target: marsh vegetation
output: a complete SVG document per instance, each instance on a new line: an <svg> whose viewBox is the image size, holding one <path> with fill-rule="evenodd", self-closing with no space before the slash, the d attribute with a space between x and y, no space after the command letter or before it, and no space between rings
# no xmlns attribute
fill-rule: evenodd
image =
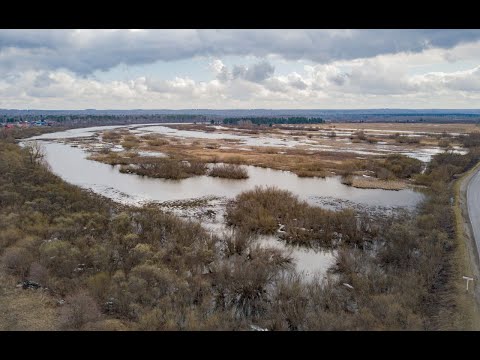
<svg viewBox="0 0 480 360"><path fill-rule="evenodd" d="M459 291L456 258L455 230L451 205L451 182L456 175L468 169L480 160L475 140L463 139L471 147L467 156L448 152L434 156L424 173L418 173L416 164L397 159L384 167L397 177L405 176L425 186L428 195L415 214L387 217L375 222L354 210L330 211L309 205L287 191L273 188L258 188L238 195L228 207L227 220L235 230L232 235L208 233L198 222L186 221L161 211L155 206L134 207L124 206L66 183L50 172L30 148L21 149L8 135L0 141L0 277L1 329L148 330L249 330L254 326L274 330L403 330L457 329L462 327L456 295ZM295 271L289 254L276 249L260 247L255 239L257 234L280 233L283 240L305 246L318 246L337 249L336 264L327 278L307 279ZM159 169L169 162L158 161Z"/></svg>

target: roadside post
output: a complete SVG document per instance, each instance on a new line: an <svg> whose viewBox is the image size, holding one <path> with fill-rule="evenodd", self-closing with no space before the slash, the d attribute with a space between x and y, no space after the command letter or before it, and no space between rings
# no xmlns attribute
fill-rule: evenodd
<svg viewBox="0 0 480 360"><path fill-rule="evenodd" d="M471 277L463 276L463 279L467 280L466 281L466 289L468 292L469 282L475 280Z"/></svg>

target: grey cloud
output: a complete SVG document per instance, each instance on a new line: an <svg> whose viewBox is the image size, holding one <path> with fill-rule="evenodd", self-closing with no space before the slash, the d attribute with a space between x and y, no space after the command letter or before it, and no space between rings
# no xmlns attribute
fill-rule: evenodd
<svg viewBox="0 0 480 360"><path fill-rule="evenodd" d="M171 91L171 86L164 80L152 80L147 78L146 84L148 89L148 90L160 93L166 93L170 91Z"/></svg>
<svg viewBox="0 0 480 360"><path fill-rule="evenodd" d="M305 90L308 86L305 82L299 79L291 82L290 83L291 86L300 90Z"/></svg>
<svg viewBox="0 0 480 360"><path fill-rule="evenodd" d="M459 60L457 55L456 55L451 52L446 52L443 57L447 62L452 63L453 63Z"/></svg>
<svg viewBox="0 0 480 360"><path fill-rule="evenodd" d="M4 29L0 31L0 49L3 48L13 47L18 48L59 48L67 46L69 41L69 37L73 34L74 30L50 30L42 29L32 30L34 29L22 30Z"/></svg>
<svg viewBox="0 0 480 360"><path fill-rule="evenodd" d="M257 64L255 64L248 68L245 74L245 79L254 82L260 82L272 76L274 72L274 66L267 62L268 61L264 61Z"/></svg>
<svg viewBox="0 0 480 360"><path fill-rule="evenodd" d="M33 84L34 86L38 88L42 88L47 87L57 82L55 80L51 78L49 74L45 72L43 72L38 75L37 75Z"/></svg>
<svg viewBox="0 0 480 360"><path fill-rule="evenodd" d="M342 86L342 91L346 91L355 93L359 93L381 95L387 95L402 94L416 90L414 85L408 81L408 77L402 68L398 68L386 65L376 59L368 59L361 66L355 67L348 72L329 75L328 80L334 84Z"/></svg>
<svg viewBox="0 0 480 360"><path fill-rule="evenodd" d="M217 79L222 82L228 81L230 78L230 74L228 73L228 69L224 66L221 70L217 75Z"/></svg>
<svg viewBox="0 0 480 360"><path fill-rule="evenodd" d="M234 65L234 66L232 70L232 77L235 78L244 78L247 71L247 67L243 65Z"/></svg>
<svg viewBox="0 0 480 360"><path fill-rule="evenodd" d="M331 82L338 86L341 86L345 84L349 77L349 74L345 73L340 73L328 77L327 79Z"/></svg>
<svg viewBox="0 0 480 360"><path fill-rule="evenodd" d="M234 65L230 72L227 67L223 66L221 70L217 75L217 79L224 82L229 80L236 79L241 79L246 80L252 82L259 83L271 77L274 73L275 67L267 61L263 61L249 66L241 65Z"/></svg>
<svg viewBox="0 0 480 360"><path fill-rule="evenodd" d="M271 77L262 83L265 87L267 89L273 92L282 93L288 93L292 91L292 89L305 90L309 88L308 84L298 75L294 76L289 76L287 81L282 81L275 77Z"/></svg>
<svg viewBox="0 0 480 360"><path fill-rule="evenodd" d="M462 42L476 41L480 39L480 30L459 30L455 29L433 30L294 30L287 29L275 30L177 30L166 29L135 32L125 30L109 31L103 30L0 30L0 71L6 72L16 69L51 69L66 68L78 74L89 74L97 70L107 70L122 63L130 65L152 63L159 60L172 61L200 56L252 55L262 57L274 54L290 60L305 59L320 63L395 53L404 51L419 52L430 47L450 48ZM253 69L247 76L255 81L269 74L269 69L266 67Z"/></svg>
<svg viewBox="0 0 480 360"><path fill-rule="evenodd" d="M470 71L456 73L436 74L428 74L424 76L424 80L425 79L421 85L431 88L437 89L446 88L456 91L476 92L480 92L480 65Z"/></svg>
<svg viewBox="0 0 480 360"><path fill-rule="evenodd" d="M283 93L287 93L289 90L288 86L283 82L280 81L276 78L272 78L265 81L264 86L269 90L274 92Z"/></svg>

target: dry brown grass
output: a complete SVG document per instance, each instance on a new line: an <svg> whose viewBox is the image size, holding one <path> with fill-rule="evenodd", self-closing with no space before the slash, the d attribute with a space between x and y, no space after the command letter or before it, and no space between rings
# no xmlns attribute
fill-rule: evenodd
<svg viewBox="0 0 480 360"><path fill-rule="evenodd" d="M159 138L160 139L156 139L148 140L148 145L155 147L163 146L169 144L169 142L168 140Z"/></svg>
<svg viewBox="0 0 480 360"><path fill-rule="evenodd" d="M299 177L319 177L324 178L328 176L330 174L326 171L320 170L315 171L313 170L299 170L294 173Z"/></svg>
<svg viewBox="0 0 480 360"><path fill-rule="evenodd" d="M87 159L98 161L106 164L113 165L126 165L134 163L138 156L134 153L123 153L121 154L113 152L107 153L97 153L89 155Z"/></svg>
<svg viewBox="0 0 480 360"><path fill-rule="evenodd" d="M403 181L389 180L381 180L374 178L356 177L352 177L350 181L343 183L357 188L372 189L397 190L401 190L407 188L407 183Z"/></svg>
<svg viewBox="0 0 480 360"><path fill-rule="evenodd" d="M255 151L244 151L236 149L207 149L202 146L193 146L172 145L162 148L163 151L173 157L181 159L216 163L220 162L225 163L241 165L250 165L279 170L289 171L306 176L318 176L322 177L327 176L329 171L338 174L342 167L342 163L355 160L355 155L350 153L329 152L315 153L299 149L283 149L284 154L279 154L277 148L274 152L267 149L255 149Z"/></svg>
<svg viewBox="0 0 480 360"><path fill-rule="evenodd" d="M130 150L135 148L138 147L139 143L137 142L131 141L127 141L125 140L121 142L121 144L125 149Z"/></svg>
<svg viewBox="0 0 480 360"><path fill-rule="evenodd" d="M229 164L225 164L219 165L213 167L208 174L209 176L216 177L234 179L246 179L249 177L248 172L245 168L243 168L237 165Z"/></svg>
<svg viewBox="0 0 480 360"><path fill-rule="evenodd" d="M453 209L455 220L456 246L456 253L454 259L454 268L459 276L462 274L469 274L468 276L478 277L478 266L475 254L476 251L474 241L471 237L471 231L468 227L467 223L468 219L466 219L467 215L462 209L466 211L466 184L468 180L480 165L477 165L456 181L454 187L455 201ZM478 330L480 327L480 316L479 305L475 298L475 292L465 292L464 283L457 282L456 293L460 296L456 296L454 300L459 308L458 328L466 330Z"/></svg>
<svg viewBox="0 0 480 360"><path fill-rule="evenodd" d="M188 162L167 158L139 158L131 165L122 165L119 172L128 173L133 173L139 175L160 178L177 180L199 175L203 175L207 172L206 163L196 162Z"/></svg>
<svg viewBox="0 0 480 360"><path fill-rule="evenodd" d="M480 132L480 128L474 124L457 124L453 123L445 124L437 124L429 123L431 124L419 123L337 123L333 124L327 124L311 125L323 130L330 130L334 129L339 131L345 129L355 129L367 131L370 130L393 130L404 131L433 132L442 132L457 133Z"/></svg>
<svg viewBox="0 0 480 360"><path fill-rule="evenodd" d="M203 131L208 132L213 132L217 130L213 127L213 126L205 124L177 124L173 125L165 124L164 126L176 129L183 130Z"/></svg>
<svg viewBox="0 0 480 360"><path fill-rule="evenodd" d="M121 139L122 136L120 132L116 131L105 131L102 133L102 137L103 141L109 141L116 142L116 141Z"/></svg>
<svg viewBox="0 0 480 360"><path fill-rule="evenodd" d="M21 288L16 288L16 283L14 278L0 273L0 331L23 330L54 330L58 328L57 313L57 308L54 299L42 290L24 290Z"/></svg>
<svg viewBox="0 0 480 360"><path fill-rule="evenodd" d="M158 150L158 147L172 159L204 163L223 163L241 165L250 165L292 172L301 177L324 177L332 175L343 175L347 169L352 171L369 169L368 165L375 156L369 155L360 157L355 153L335 150L337 146L345 146L343 141L334 141L324 137L315 141L319 144L333 144L332 151L320 151L299 147L257 147L245 146L237 141L204 139L177 139L158 134L150 134L135 138L131 133L123 137L123 142L127 147L142 150ZM380 140L384 141L392 146L412 149L423 146L423 144L413 143L398 144L398 137L372 135L362 130L357 130L351 142L359 142L361 150L375 150L375 141ZM101 157L97 155L92 159L112 164L126 164L130 162L115 155L105 154L109 156ZM175 125L176 128L202 130L205 125ZM369 184L358 183L359 187L366 186L399 187L399 185L390 185L385 183ZM257 129L263 133L273 134L279 130L274 128L266 127ZM388 178L380 176L375 172L376 176L384 180L394 180L397 175L389 170ZM308 135L302 128L291 132L298 135L304 133ZM433 145L438 145L438 138L429 138ZM242 130L251 131L252 129L247 128ZM409 137L405 136L400 140L404 138L408 141ZM238 131L236 127L230 131ZM245 151L246 147L252 151ZM283 138L286 134L280 134ZM382 158L379 153L378 159ZM323 127L323 129L334 129ZM355 167L350 166L355 163Z"/></svg>

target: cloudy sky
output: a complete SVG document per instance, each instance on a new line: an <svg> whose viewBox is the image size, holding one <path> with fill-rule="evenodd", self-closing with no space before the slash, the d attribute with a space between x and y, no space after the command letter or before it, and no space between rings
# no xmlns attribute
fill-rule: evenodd
<svg viewBox="0 0 480 360"><path fill-rule="evenodd" d="M200 108L223 109L231 108L242 109L260 108L283 109L434 108L480 108L480 30L201 30L0 30L0 108L35 109L189 109Z"/></svg>

